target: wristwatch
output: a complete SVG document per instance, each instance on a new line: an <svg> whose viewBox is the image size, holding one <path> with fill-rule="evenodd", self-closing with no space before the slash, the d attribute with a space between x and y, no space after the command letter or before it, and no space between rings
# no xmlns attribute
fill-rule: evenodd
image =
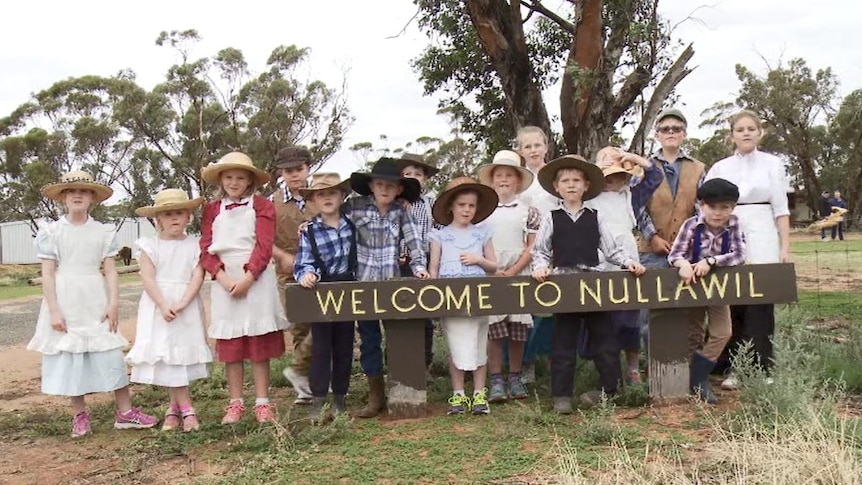
<svg viewBox="0 0 862 485"><path fill-rule="evenodd" d="M716 266L717 262L716 258L713 256L707 256L709 257L705 258L706 261L709 266L712 267Z"/></svg>

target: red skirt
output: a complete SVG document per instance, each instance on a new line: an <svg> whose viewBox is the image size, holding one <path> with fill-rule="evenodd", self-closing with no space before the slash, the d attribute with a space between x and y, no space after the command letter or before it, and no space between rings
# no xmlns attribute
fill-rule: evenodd
<svg viewBox="0 0 862 485"><path fill-rule="evenodd" d="M244 336L232 339L216 339L216 353L219 362L228 363L240 362L247 360L254 362L261 362L281 357L285 351L283 331L277 331L257 336Z"/></svg>

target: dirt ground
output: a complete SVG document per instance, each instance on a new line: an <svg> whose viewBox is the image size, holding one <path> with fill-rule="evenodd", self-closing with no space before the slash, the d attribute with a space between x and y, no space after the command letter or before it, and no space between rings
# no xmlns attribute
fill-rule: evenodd
<svg viewBox="0 0 862 485"><path fill-rule="evenodd" d="M145 456L137 460L119 456L113 451L119 448L110 445L118 440L135 440L134 434L99 433L81 442L71 440L65 436L35 440L6 437L0 432L0 484L95 484L124 482L129 483L181 483L193 478L204 479L208 476L216 476L222 471L218 465L205 460L206 447L197 451L198 456L183 454L166 460L162 457L156 462L150 464ZM68 399L48 396L40 394L40 354L25 350L25 343L0 348L0 413L31 413L35 410L68 411ZM856 252L829 257L825 253L814 261L810 256L796 256L799 289L818 289L822 291L835 291L862 290L862 274L853 271L862 260L862 253ZM694 418L690 404L678 404L623 411L616 419L623 421L636 418L646 413L666 432L685 429L685 424ZM126 318L120 322L121 333L129 338L135 335L135 318ZM807 234L793 234L795 241L817 241L818 237ZM38 295L0 303L0 308L7 304L39 300ZM88 398L89 402L104 402L112 400L112 395L105 394ZM722 407L733 406L732 393L722 396ZM862 235L849 235L850 240L862 240ZM23 268L12 268L14 273L24 272Z"/></svg>

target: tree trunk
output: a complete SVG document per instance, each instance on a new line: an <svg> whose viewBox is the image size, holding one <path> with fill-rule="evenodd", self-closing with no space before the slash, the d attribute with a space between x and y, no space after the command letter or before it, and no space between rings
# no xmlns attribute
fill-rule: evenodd
<svg viewBox="0 0 862 485"><path fill-rule="evenodd" d="M538 85L535 81L531 60L529 56L520 13L520 3L516 0L509 2L502 0L465 0L471 21L477 31L478 36L498 75L504 92L507 104L507 112L512 124L516 129L526 125L536 126L549 134L550 129L549 117Z"/></svg>

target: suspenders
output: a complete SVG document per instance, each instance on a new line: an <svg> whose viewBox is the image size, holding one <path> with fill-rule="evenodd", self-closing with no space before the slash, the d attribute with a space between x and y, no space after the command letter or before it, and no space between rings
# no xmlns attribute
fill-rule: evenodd
<svg viewBox="0 0 862 485"><path fill-rule="evenodd" d="M704 225L700 225L695 228L693 239L692 259L691 262L694 263L698 262L700 258L702 236L706 226ZM726 231L722 237L721 254L726 254L729 250L730 239L729 231Z"/></svg>
<svg viewBox="0 0 862 485"><path fill-rule="evenodd" d="M320 272L320 281L340 281L349 276L351 280L355 279L355 275L357 266L356 241L356 229L353 223L349 219L342 217L351 229L350 251L348 257L348 275L331 275L328 270L321 257L319 249L316 240L314 230L314 224L309 224L306 230L308 231L311 252L316 265Z"/></svg>

